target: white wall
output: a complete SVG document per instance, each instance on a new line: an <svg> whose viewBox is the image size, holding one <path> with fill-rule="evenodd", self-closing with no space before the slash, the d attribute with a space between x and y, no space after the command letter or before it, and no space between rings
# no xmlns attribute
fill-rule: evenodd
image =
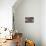
<svg viewBox="0 0 46 46"><path fill-rule="evenodd" d="M10 29L12 28L12 8L13 4L17 1L15 0L0 0L0 27L6 27Z"/></svg>
<svg viewBox="0 0 46 46"><path fill-rule="evenodd" d="M46 46L46 0L42 0L41 3L41 37L42 39L41 38L42 42L42 46Z"/></svg>
<svg viewBox="0 0 46 46"><path fill-rule="evenodd" d="M28 37L26 38L31 39L35 41L36 45L37 46L42 46L40 45L41 43L41 33L40 35L41 31L41 25L40 21L41 11L41 0L23 0L23 2L19 5L18 5L17 9L16 7L14 8L15 12L14 10L15 22L15 27L18 31L23 33L25 38ZM25 17L34 17L34 23L25 23ZM14 6L15 6L15 5L14 4Z"/></svg>

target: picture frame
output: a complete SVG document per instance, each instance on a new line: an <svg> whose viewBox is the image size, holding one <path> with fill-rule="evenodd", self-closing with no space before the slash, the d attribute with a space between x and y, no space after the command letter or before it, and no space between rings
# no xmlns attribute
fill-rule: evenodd
<svg viewBox="0 0 46 46"><path fill-rule="evenodd" d="M25 17L25 23L34 23L34 17Z"/></svg>

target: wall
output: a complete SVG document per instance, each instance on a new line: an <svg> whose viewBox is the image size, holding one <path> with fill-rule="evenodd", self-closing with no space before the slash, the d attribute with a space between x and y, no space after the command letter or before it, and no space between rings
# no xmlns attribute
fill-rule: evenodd
<svg viewBox="0 0 46 46"><path fill-rule="evenodd" d="M17 1L15 0L0 0L0 27L6 27L10 29L12 28L12 8L13 4Z"/></svg>
<svg viewBox="0 0 46 46"><path fill-rule="evenodd" d="M46 46L46 0L42 0L41 3L41 37L42 39L41 38L42 44L42 46Z"/></svg>
<svg viewBox="0 0 46 46"><path fill-rule="evenodd" d="M13 8L14 14L15 19L14 17L15 21L14 24L15 22L15 28L19 31L17 32L22 32L24 36L24 38L26 38L34 40L36 44L36 46L41 46L41 25L40 21L41 11L41 0L23 0L16 8L16 6L15 4ZM25 17L34 17L34 23L25 23Z"/></svg>

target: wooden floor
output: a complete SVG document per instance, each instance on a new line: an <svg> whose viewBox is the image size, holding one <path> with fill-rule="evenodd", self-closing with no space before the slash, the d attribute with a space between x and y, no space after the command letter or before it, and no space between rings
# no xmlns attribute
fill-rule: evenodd
<svg viewBox="0 0 46 46"><path fill-rule="evenodd" d="M0 46L16 46L15 43L15 39L11 40L6 40L6 42L2 43Z"/></svg>

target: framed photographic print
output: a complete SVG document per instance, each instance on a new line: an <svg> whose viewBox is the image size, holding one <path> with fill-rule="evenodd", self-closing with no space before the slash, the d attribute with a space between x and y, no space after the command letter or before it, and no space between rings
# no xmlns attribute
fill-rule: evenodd
<svg viewBox="0 0 46 46"><path fill-rule="evenodd" d="M25 23L34 23L34 17L25 17Z"/></svg>

